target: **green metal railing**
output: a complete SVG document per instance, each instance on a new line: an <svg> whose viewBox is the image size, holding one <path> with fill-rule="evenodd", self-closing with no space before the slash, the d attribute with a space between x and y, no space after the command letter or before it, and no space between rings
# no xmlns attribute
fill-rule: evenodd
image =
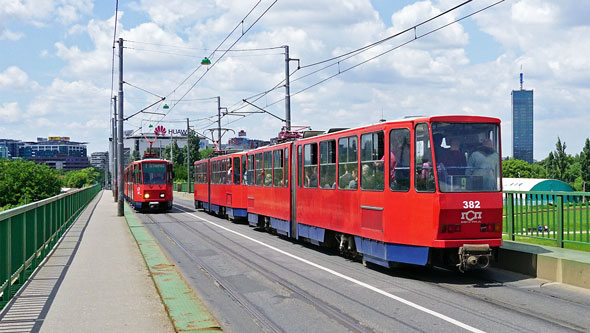
<svg viewBox="0 0 590 333"><path fill-rule="evenodd" d="M558 247L570 247L582 249L590 249L590 192L542 192L504 191L504 208L503 229L509 240L521 241L534 240Z"/></svg>
<svg viewBox="0 0 590 333"><path fill-rule="evenodd" d="M192 193L192 188L189 187L189 183L184 182L182 183L173 183L173 190L179 192L183 192Z"/></svg>
<svg viewBox="0 0 590 333"><path fill-rule="evenodd" d="M51 250L66 230L101 189L100 184L82 189L73 191L19 207L0 212L0 310L4 307Z"/></svg>

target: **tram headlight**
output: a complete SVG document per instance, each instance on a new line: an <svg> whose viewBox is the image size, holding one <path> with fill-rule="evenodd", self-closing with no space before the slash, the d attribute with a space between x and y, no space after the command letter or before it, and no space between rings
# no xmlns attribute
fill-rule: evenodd
<svg viewBox="0 0 590 333"><path fill-rule="evenodd" d="M150 197L149 193L145 193L144 196L145 199L149 199Z"/></svg>
<svg viewBox="0 0 590 333"><path fill-rule="evenodd" d="M160 196L160 198L165 198L165 194L163 193L161 193Z"/></svg>

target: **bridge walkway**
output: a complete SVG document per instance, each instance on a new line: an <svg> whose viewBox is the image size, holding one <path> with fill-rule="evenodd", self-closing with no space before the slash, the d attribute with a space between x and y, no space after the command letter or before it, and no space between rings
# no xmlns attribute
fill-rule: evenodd
<svg viewBox="0 0 590 333"><path fill-rule="evenodd" d="M146 332L175 332L173 327L152 280L143 258L124 218L116 215L117 209L110 192L102 191L97 195L67 232L53 251L0 313L0 332L103 332L107 331Z"/></svg>

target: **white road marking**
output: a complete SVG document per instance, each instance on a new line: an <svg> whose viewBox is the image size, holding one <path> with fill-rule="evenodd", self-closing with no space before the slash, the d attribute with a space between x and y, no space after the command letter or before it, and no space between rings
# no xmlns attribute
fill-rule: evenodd
<svg viewBox="0 0 590 333"><path fill-rule="evenodd" d="M471 332L485 333L483 331L478 329L442 314L424 307L395 295L389 293L378 288L340 273L338 272L292 254L270 245L235 231L211 221L195 215L188 211L181 209L184 212L198 219L239 236L292 258L351 282L375 292L426 313L455 325ZM180 209L177 205L176 207Z"/></svg>

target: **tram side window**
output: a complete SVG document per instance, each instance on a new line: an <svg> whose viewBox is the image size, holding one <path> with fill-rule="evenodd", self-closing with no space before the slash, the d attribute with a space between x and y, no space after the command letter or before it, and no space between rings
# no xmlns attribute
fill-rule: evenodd
<svg viewBox="0 0 590 333"><path fill-rule="evenodd" d="M302 187L303 181L303 175L302 168L303 170L302 163L302 146L298 146L297 149L297 171L298 187Z"/></svg>
<svg viewBox="0 0 590 333"><path fill-rule="evenodd" d="M429 131L427 124L424 123L416 125L415 131L415 187L418 192L434 192L435 190L434 171L433 166L431 146Z"/></svg>
<svg viewBox="0 0 590 333"><path fill-rule="evenodd" d="M281 149L273 151L274 164L273 165L273 186L278 187L283 187L283 153L282 149Z"/></svg>
<svg viewBox="0 0 590 333"><path fill-rule="evenodd" d="M262 153L258 153L256 154L255 167L256 173L255 177L256 177L255 181L255 185L258 186L262 186L263 184L263 180L264 180L263 176Z"/></svg>
<svg viewBox="0 0 590 333"><path fill-rule="evenodd" d="M248 155L248 161L247 184L250 186L254 185L255 177L254 178L255 172L255 156L253 155Z"/></svg>
<svg viewBox="0 0 590 333"><path fill-rule="evenodd" d="M241 157L242 175L242 183L243 185L247 185L247 157L246 155L242 155Z"/></svg>
<svg viewBox="0 0 590 333"><path fill-rule="evenodd" d="M362 134L361 139L361 189L365 190L382 191L384 187L384 133L381 131L377 132Z"/></svg>
<svg viewBox="0 0 590 333"><path fill-rule="evenodd" d="M324 189L334 189L336 185L336 142L337 141L333 140L326 141L320 142L320 187Z"/></svg>
<svg viewBox="0 0 590 333"><path fill-rule="evenodd" d="M351 136L349 137L339 139L338 144L338 187L341 189L349 189L356 190L358 186L358 163L357 165L358 157L357 158L358 152L357 150L358 140L356 136Z"/></svg>
<svg viewBox="0 0 590 333"><path fill-rule="evenodd" d="M410 131L407 129L395 129L390 131L390 159L389 163L390 167L389 175L390 183L390 189L393 191L408 191L410 187Z"/></svg>
<svg viewBox="0 0 590 333"><path fill-rule="evenodd" d="M233 169L232 164L232 160L231 158L227 158L227 160L225 160L226 166L226 180L225 184L230 185L232 184L232 171Z"/></svg>
<svg viewBox="0 0 590 333"><path fill-rule="evenodd" d="M304 188L317 188L318 184L317 173L318 172L317 167L318 162L317 155L317 143L310 144L306 144L304 147L304 172L305 176L304 181Z"/></svg>
<svg viewBox="0 0 590 333"><path fill-rule="evenodd" d="M221 176L220 172L221 168L221 164L219 160L218 160L214 162L215 168L215 184L220 184L221 180Z"/></svg>
<svg viewBox="0 0 590 333"><path fill-rule="evenodd" d="M240 168L240 158L238 157L234 157L233 160L233 184L236 185L240 185L240 177L241 173Z"/></svg>
<svg viewBox="0 0 590 333"><path fill-rule="evenodd" d="M287 187L288 187L289 181L289 148L285 148L284 151L284 186Z"/></svg>
<svg viewBox="0 0 590 333"><path fill-rule="evenodd" d="M268 187L273 185L272 184L272 151L266 151L268 152L264 152L264 169L263 176L264 186Z"/></svg>

